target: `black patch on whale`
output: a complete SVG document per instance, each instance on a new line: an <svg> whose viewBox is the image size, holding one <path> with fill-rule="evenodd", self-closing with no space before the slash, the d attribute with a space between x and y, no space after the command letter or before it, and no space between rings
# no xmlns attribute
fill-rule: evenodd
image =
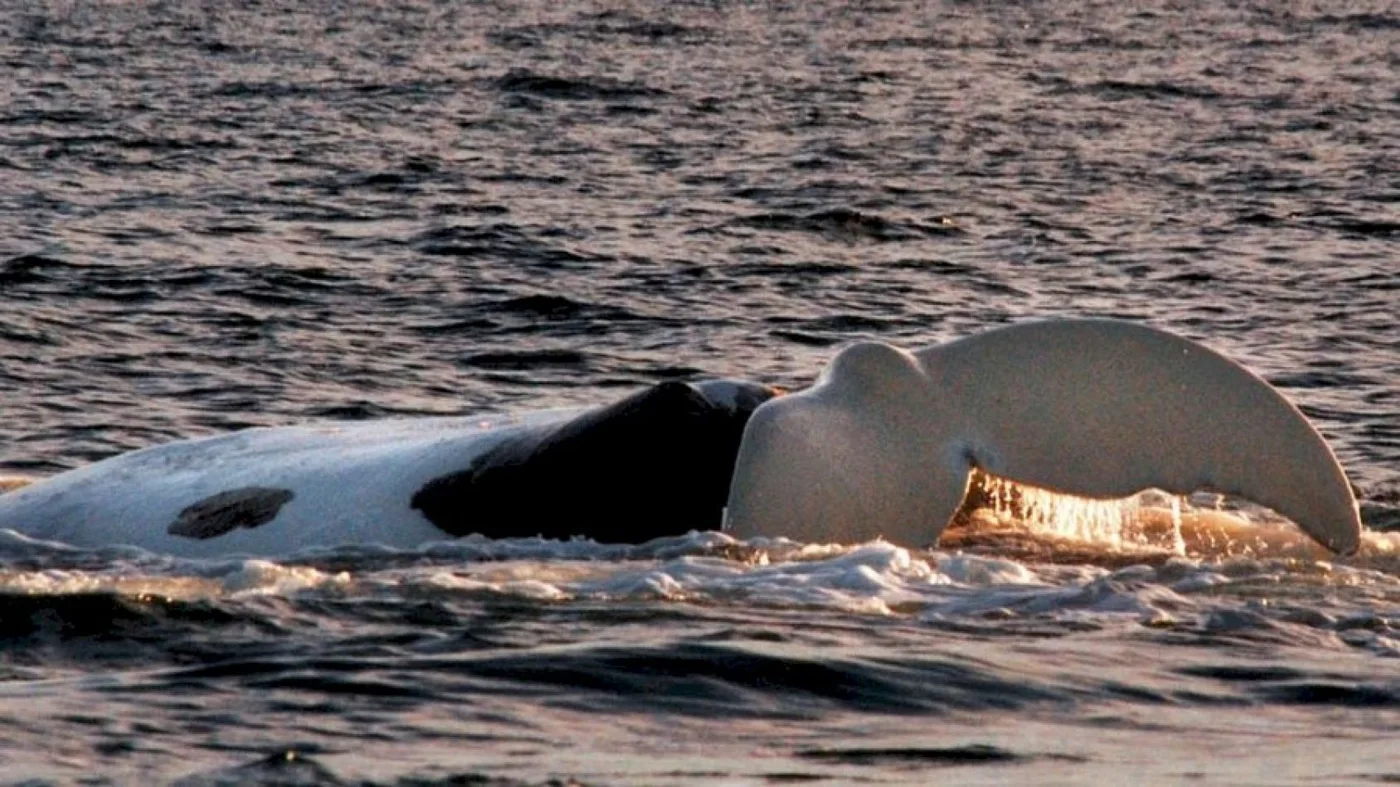
<svg viewBox="0 0 1400 787"><path fill-rule="evenodd" d="M636 543L663 536L719 528L743 429L754 409L773 394L768 388L752 384L740 390L733 408L712 401L693 386L680 382L665 382L548 430L531 432L505 441L475 459L467 469L432 480L417 491L410 502L436 526L455 537L476 533L493 538L538 536L561 539L580 535L602 542Z"/></svg>
<svg viewBox="0 0 1400 787"><path fill-rule="evenodd" d="M254 528L273 520L283 505L294 497L292 490L264 487L247 487L218 493L184 508L167 530L168 534L203 540L218 537L240 528Z"/></svg>

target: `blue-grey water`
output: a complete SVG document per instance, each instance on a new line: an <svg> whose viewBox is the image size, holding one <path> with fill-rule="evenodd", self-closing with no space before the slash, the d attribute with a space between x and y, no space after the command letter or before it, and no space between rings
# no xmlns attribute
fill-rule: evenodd
<svg viewBox="0 0 1400 787"><path fill-rule="evenodd" d="M1330 561L1304 550L1166 551L986 530L923 551L884 544L749 544L705 533L633 547L474 538L406 553L354 546L284 561L184 561L121 549L81 551L0 534L0 782L108 784L911 784L945 782L1371 783L1400 781L1400 112L1400 14L1390 2L684 2L64 2L0 0L0 471L37 478L160 441L312 419L457 414L604 402L656 380L732 376L802 387L843 341L873 337L916 348L1034 316L1117 316L1176 330L1236 357L1294 398L1332 442L1359 492L1369 533L1358 557Z"/></svg>

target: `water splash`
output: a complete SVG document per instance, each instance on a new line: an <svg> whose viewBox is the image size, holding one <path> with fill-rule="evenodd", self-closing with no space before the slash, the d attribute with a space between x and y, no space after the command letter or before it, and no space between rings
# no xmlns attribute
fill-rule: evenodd
<svg viewBox="0 0 1400 787"><path fill-rule="evenodd" d="M1331 559L1332 555L1306 537L1295 525L1265 509L1214 495L1183 497L1151 489L1122 499L1088 499L1027 485L978 471L974 476L966 503L940 545L955 548L983 548L1034 559L1061 562L1115 563L1125 560L1161 560L1184 556L1212 559L1239 557L1287 557L1307 559ZM1363 539L1363 553L1373 540Z"/></svg>
<svg viewBox="0 0 1400 787"><path fill-rule="evenodd" d="M967 505L969 524L1024 531L1047 539L1097 545L1116 552L1150 550L1186 555L1186 543L1182 533L1182 509L1180 497L1151 492L1120 499L1093 499L1055 492L979 472L974 477Z"/></svg>
<svg viewBox="0 0 1400 787"><path fill-rule="evenodd" d="M9 475L0 475L0 494L7 493L31 484L35 479L23 476Z"/></svg>

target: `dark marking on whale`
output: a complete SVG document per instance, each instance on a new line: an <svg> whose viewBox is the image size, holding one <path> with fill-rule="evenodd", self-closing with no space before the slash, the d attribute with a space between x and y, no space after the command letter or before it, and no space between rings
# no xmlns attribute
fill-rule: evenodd
<svg viewBox="0 0 1400 787"><path fill-rule="evenodd" d="M433 479L415 493L410 503L442 531L457 537L475 533L493 538L538 536L561 539L580 535L605 543L635 543L663 536L720 528L743 429L754 409L775 394L772 388L748 383L718 401L704 394L703 388L680 382L665 382L541 432L530 432L505 441L470 462L465 469Z"/></svg>
<svg viewBox="0 0 1400 787"><path fill-rule="evenodd" d="M265 487L247 487L218 493L184 508L167 530L168 534L202 540L218 537L240 528L255 528L273 520L281 508L295 496L291 490Z"/></svg>

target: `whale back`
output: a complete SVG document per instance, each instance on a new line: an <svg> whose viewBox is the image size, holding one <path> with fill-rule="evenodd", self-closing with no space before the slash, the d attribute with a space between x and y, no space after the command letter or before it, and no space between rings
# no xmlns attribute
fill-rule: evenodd
<svg viewBox="0 0 1400 787"><path fill-rule="evenodd" d="M935 539L961 503L969 468L976 466L1006 478L1068 494L1101 498L1123 497L1151 487L1178 494L1209 489L1255 501L1289 518L1325 547L1345 554L1357 548L1361 526L1352 489L1328 444L1297 408L1258 376L1205 346L1157 329L1113 320L1059 320L1009 326L899 357L889 352L879 364L869 350L856 350L865 361L858 364L838 356L820 383L804 395L775 400L757 411L744 438L731 491L730 519L737 531L841 536L843 540L881 535L924 544ZM792 522L792 489L829 487L836 482L844 490L820 510L805 500L799 510L815 523ZM923 494L914 499L889 498L891 481L922 484ZM816 453L841 457L839 466L814 459ZM766 466L786 460L788 469L776 472Z"/></svg>
<svg viewBox="0 0 1400 787"><path fill-rule="evenodd" d="M360 544L405 548L475 532L494 537L583 536L602 541L641 542L655 537L718 527L743 426L753 409L775 392L766 386L727 379L693 383L665 382L605 407L502 415L321 423L258 429L166 444L126 453L0 494L0 529L80 547L133 546L164 554L199 558L235 555L288 555L304 549Z"/></svg>

